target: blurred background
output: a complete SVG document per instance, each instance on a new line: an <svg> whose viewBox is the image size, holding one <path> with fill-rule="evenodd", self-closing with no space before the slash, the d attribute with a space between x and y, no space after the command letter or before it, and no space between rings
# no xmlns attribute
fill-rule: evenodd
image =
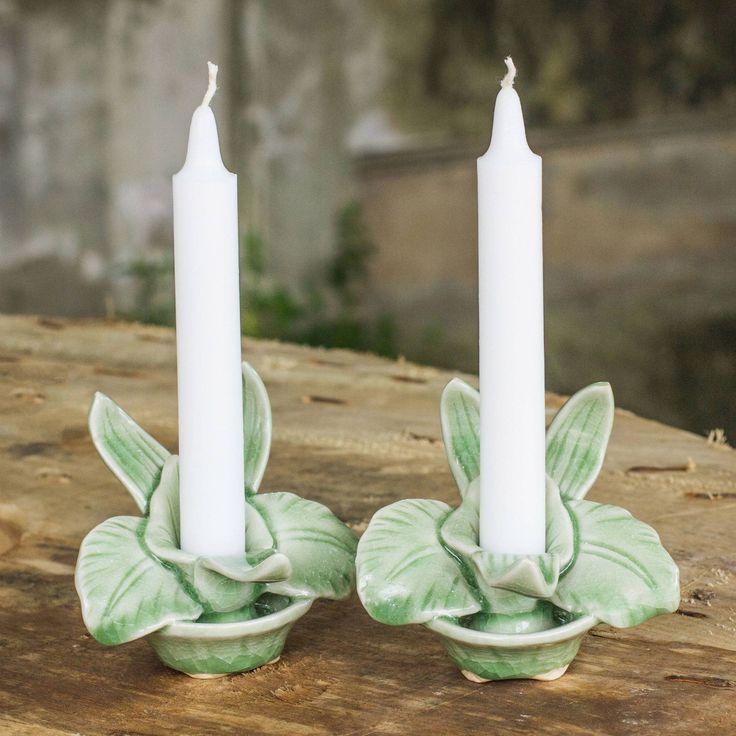
<svg viewBox="0 0 736 736"><path fill-rule="evenodd" d="M103 317L173 324L171 176L183 163L190 116L206 88L206 59L220 63L220 88L214 103L226 165L239 176L244 331L249 335L370 351L473 372L477 370L477 307L475 159L485 151L504 55L513 54L532 148L544 157L547 386L568 393L594 380L610 380L621 406L702 434L719 427L736 436L736 4L729 0L533 0L0 0L0 312Z"/></svg>

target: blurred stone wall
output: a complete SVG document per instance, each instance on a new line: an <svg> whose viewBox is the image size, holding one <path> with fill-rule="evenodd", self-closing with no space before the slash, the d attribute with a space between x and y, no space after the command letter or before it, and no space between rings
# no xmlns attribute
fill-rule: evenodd
<svg viewBox="0 0 736 736"><path fill-rule="evenodd" d="M105 124L103 109L104 82L97 65L104 45L104 22L95 11L94 2L78 6L73 24L65 18L65 3L48 11L31 2L22 11L19 3L6 0L0 4L0 147L2 154L0 201L0 309L19 312L32 306L40 311L56 311L61 302L75 307L60 310L84 313L100 310L101 300L96 283L103 279L110 246L106 236L106 190L104 173L97 159L104 146Z"/></svg>
<svg viewBox="0 0 736 736"><path fill-rule="evenodd" d="M379 31L370 22L366 5L354 0L205 0L0 0L0 307L1 311L85 315L125 311L135 296L126 271L136 258L156 262L172 250L171 177L183 164L190 118L206 87L207 59L220 63L219 91L213 102L226 164L239 175L241 230L258 232L266 242L268 267L283 283L300 288L331 255L336 212L354 196L346 142L375 111L375 93L380 84L381 47Z"/></svg>
<svg viewBox="0 0 736 736"><path fill-rule="evenodd" d="M2 0L0 9L0 146L3 154L0 199L0 309L4 311L80 315L101 314L126 296L125 266L134 256L154 257L171 244L171 176L183 162L188 122L206 80L206 58L223 59L227 50L225 0L197 2L114 0L61 0L57 2ZM221 113L229 98L226 89L217 102L219 122L227 152L229 118Z"/></svg>
<svg viewBox="0 0 736 736"><path fill-rule="evenodd" d="M295 290L318 286L334 250L336 214L350 201L359 198L376 250L365 309L397 326L397 347L410 358L475 371L477 335L475 158L481 150L441 146L395 126L385 99L388 78L418 85L417 67L406 64L395 34L417 35L410 21L387 34L386 2L363 0L0 0L0 311L84 316L129 313L138 293L128 270L137 259L157 264L172 252L171 177L183 163L190 117L205 90L207 59L220 63L220 88L213 102L226 164L239 175L241 233L259 233L265 245L266 269L274 283ZM529 133L532 144L544 157L548 386L565 392L602 377L613 382L622 405L700 431L719 424L736 430L736 121L701 117L669 118L664 123L625 125L552 134ZM477 83L491 94L495 85L482 74Z"/></svg>
<svg viewBox="0 0 736 736"><path fill-rule="evenodd" d="M333 251L337 213L356 196L350 169L350 147L363 141L362 129L375 117L382 80L383 54L380 28L373 22L368 3L354 0L279 0L250 0L237 3L240 83L236 118L239 168L241 174L243 226L259 234L266 246L270 269L282 285L297 289L318 282Z"/></svg>

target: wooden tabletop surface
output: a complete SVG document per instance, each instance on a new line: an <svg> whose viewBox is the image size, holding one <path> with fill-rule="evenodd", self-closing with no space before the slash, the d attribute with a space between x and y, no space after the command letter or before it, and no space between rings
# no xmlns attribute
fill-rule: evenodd
<svg viewBox="0 0 736 736"><path fill-rule="evenodd" d="M565 677L552 683L513 681L476 685L465 680L445 655L438 639L422 627L385 627L370 620L354 595L348 602L319 602L293 629L280 662L253 672L210 681L196 681L162 666L144 641L104 649L84 630L72 576L80 540L95 525L111 515L138 514L132 500L98 458L86 431L86 416L94 390L104 390L171 451L176 447L175 348L173 331L131 324L0 316L0 734L280 734L487 734L736 734L736 452L700 437L618 411L608 457L590 499L619 504L656 528L681 569L683 597L679 611L626 631L598 625L587 638ZM458 496L445 460L438 419L439 396L451 373L359 354L245 340L243 353L263 376L273 405L274 443L262 490L290 490L324 503L360 533L376 509L405 497L437 498L455 505ZM562 399L549 395L548 408L553 412Z"/></svg>

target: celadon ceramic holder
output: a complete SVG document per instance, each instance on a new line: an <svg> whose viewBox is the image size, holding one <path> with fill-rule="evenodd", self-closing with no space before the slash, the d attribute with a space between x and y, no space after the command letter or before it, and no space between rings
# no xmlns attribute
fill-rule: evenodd
<svg viewBox="0 0 736 736"><path fill-rule="evenodd" d="M563 674L577 653L584 634L600 621L616 627L632 627L655 615L676 610L680 599L678 569L654 530L618 507L583 500L602 467L614 416L613 396L609 384L596 383L578 392L559 410L547 432L546 467L546 554L536 555L508 555L489 553L479 546L479 393L457 378L446 386L441 399L441 424L449 463L460 492L461 504L455 509L438 500L404 499L376 512L359 543L356 561L358 595L369 614L378 621L390 625L422 624L440 636L449 655L468 679L477 682L514 678L555 679Z"/></svg>
<svg viewBox="0 0 736 736"><path fill-rule="evenodd" d="M227 557L197 557L179 549L179 507L178 458L167 451L106 396L96 393L89 420L92 439L103 460L131 494L144 516L118 516L101 523L85 537L79 551L75 580L86 628L103 645L119 645L145 636L163 663L194 677L207 678L250 670L278 659L292 625L309 610L314 598L344 599L354 587L354 559L357 540L353 532L324 506L287 492L257 493L267 463L271 441L271 409L265 387L253 367L243 363L243 388L245 441L246 555Z"/></svg>

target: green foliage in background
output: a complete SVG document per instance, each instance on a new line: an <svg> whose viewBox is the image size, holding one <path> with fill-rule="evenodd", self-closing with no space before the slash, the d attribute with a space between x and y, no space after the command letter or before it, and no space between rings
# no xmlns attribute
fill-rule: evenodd
<svg viewBox="0 0 736 736"><path fill-rule="evenodd" d="M173 326L175 317L173 299L173 252L166 252L157 260L137 258L125 267L125 275L133 279L136 286L136 304L135 308L122 316L144 323Z"/></svg>
<svg viewBox="0 0 736 736"><path fill-rule="evenodd" d="M260 234L252 230L243 237L241 245L241 284L242 330L247 336L296 342L314 346L335 347L374 352L389 357L397 356L395 323L391 315L367 316L364 301L369 280L369 261L375 249L363 221L360 205L353 201L337 212L335 250L331 259L324 264L317 279L298 292L272 279L267 268L267 246ZM145 323L173 326L175 321L173 274L173 254L168 252L158 260L137 259L126 268L126 275L134 280L136 287L135 307L123 316Z"/></svg>

